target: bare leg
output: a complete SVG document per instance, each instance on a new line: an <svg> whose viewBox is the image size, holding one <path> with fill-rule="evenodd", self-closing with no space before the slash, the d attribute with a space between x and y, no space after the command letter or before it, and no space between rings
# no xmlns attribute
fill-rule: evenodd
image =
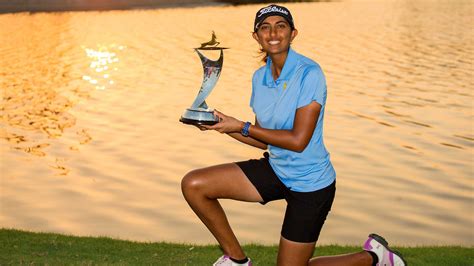
<svg viewBox="0 0 474 266"><path fill-rule="evenodd" d="M372 257L365 250L357 253L333 256L327 256L314 258L310 259L314 251L315 243L300 243L291 241L281 237L280 240L279 250L277 264L279 266L304 266L308 265L313 266L321 266L330 265L337 266L341 265L354 266L372 266Z"/></svg>
<svg viewBox="0 0 474 266"><path fill-rule="evenodd" d="M301 243L288 240L283 237L280 237L279 249L278 253L277 264L279 266L306 266L312 255L314 250L315 242L309 243Z"/></svg>
<svg viewBox="0 0 474 266"><path fill-rule="evenodd" d="M253 184L248 179L240 168L235 164L231 163L190 171L183 179L181 185L183 194L189 205L214 236L219 243L225 254L237 259L244 259L245 255L237 239L230 226L224 211L219 203L217 199L224 198L253 202L258 202L263 200Z"/></svg>
<svg viewBox="0 0 474 266"><path fill-rule="evenodd" d="M349 265L358 266L372 266L372 257L369 253L365 251L360 251L362 252L341 255L331 256L326 256L318 257L311 259L308 265L313 266L336 265L346 265L351 266Z"/></svg>

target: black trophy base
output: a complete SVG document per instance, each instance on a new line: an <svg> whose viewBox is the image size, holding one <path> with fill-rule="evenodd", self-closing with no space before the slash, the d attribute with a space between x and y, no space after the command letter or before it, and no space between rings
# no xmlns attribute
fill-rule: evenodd
<svg viewBox="0 0 474 266"><path fill-rule="evenodd" d="M192 109L194 108L188 108L180 118L180 122L185 123L183 124L198 125L212 125L217 124L218 120L214 115L213 110L200 108Z"/></svg>
<svg viewBox="0 0 474 266"><path fill-rule="evenodd" d="M194 125L213 125L217 123L219 121L211 120L198 120L181 117L179 121L185 124Z"/></svg>

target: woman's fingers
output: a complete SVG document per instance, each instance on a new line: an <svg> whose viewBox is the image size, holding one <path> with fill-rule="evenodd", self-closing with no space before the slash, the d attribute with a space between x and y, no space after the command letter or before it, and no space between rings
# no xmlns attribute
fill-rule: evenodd
<svg viewBox="0 0 474 266"><path fill-rule="evenodd" d="M217 124L213 125L201 125L201 127L202 127L206 130L213 130L217 128L215 127Z"/></svg>
<svg viewBox="0 0 474 266"><path fill-rule="evenodd" d="M197 125L193 125L196 127L202 131L208 130L201 125L195 124Z"/></svg>
<svg viewBox="0 0 474 266"><path fill-rule="evenodd" d="M223 119L226 118L226 115L225 115L217 110L214 110L214 116L218 118L219 121L225 120Z"/></svg>
<svg viewBox="0 0 474 266"><path fill-rule="evenodd" d="M221 133L225 133L226 132L225 129L225 125L222 123L217 123L213 125L203 125L204 128L208 130L215 130Z"/></svg>
<svg viewBox="0 0 474 266"><path fill-rule="evenodd" d="M230 118L217 110L214 110L214 113L213 113L217 120L217 123L213 125L201 125L201 127L204 128L200 130L215 130L221 133L225 133L228 131L229 123L231 120L228 119Z"/></svg>

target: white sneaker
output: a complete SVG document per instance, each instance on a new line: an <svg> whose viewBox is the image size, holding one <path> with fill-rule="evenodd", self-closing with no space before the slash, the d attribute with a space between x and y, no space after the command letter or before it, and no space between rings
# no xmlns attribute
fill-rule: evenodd
<svg viewBox="0 0 474 266"><path fill-rule="evenodd" d="M252 266L252 264L250 258L247 259L249 260L245 263L241 264L236 263L231 260L229 256L225 255L223 255L212 265L215 266Z"/></svg>
<svg viewBox="0 0 474 266"><path fill-rule="evenodd" d="M377 266L406 266L407 264L401 255L401 254L396 251L392 251L388 246L388 242L382 237L376 234L370 234L368 239L365 243L363 248L364 250L373 252L378 256L378 261Z"/></svg>

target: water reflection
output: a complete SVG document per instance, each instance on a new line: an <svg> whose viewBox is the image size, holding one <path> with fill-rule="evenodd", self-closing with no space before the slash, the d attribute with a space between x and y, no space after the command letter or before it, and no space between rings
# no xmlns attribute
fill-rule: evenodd
<svg viewBox="0 0 474 266"><path fill-rule="evenodd" d="M66 77L69 69L62 60L63 50L56 48L61 45L61 37L62 25L68 21L66 16L51 16L38 23L33 19L22 21L20 29L16 32L1 33L9 35L9 41L15 44L16 53L2 55L2 62L0 70L4 77L1 83L3 99L0 109L3 125L1 137L11 143L13 149L18 150L37 156L46 156L45 149L51 144L48 139L59 138L67 128L71 128L76 122L75 117L68 112L73 105L69 99L61 95L60 89L69 81ZM37 133L42 137L31 139L26 137L28 130ZM47 38L48 42L41 42L42 38ZM41 57L41 63L36 60ZM5 29L10 27L1 27Z"/></svg>
<svg viewBox="0 0 474 266"><path fill-rule="evenodd" d="M73 96L86 99L89 95L82 88L71 86L73 66L68 55L73 48L73 44L64 42L65 34L68 27L69 17L62 14L49 15L40 14L27 17L18 17L16 27L1 27L0 32L4 39L2 43L14 44L15 50L9 51L10 45L3 45L0 51L2 55L2 64L0 64L2 101L0 108L0 115L2 123L0 137L9 143L12 150L20 151L38 157L47 157L48 151L61 144L57 140L63 136L67 130L75 127L77 120L71 111L77 102ZM60 175L65 175L69 171L64 163L65 159L54 156L52 159L55 163L51 168ZM80 145L90 142L91 137L85 129L76 129Z"/></svg>
<svg viewBox="0 0 474 266"><path fill-rule="evenodd" d="M256 5L186 8L113 12L84 12L0 15L0 30L0 90L2 94L0 144L2 155L2 182L0 226L88 235L103 235L149 241L189 241L201 243L213 242L212 238L185 203L180 192L180 179L189 169L259 157L261 152L239 144L223 135L201 132L178 122L178 117L194 97L202 78L202 70L192 49L212 30L219 32L220 41L231 47L217 88L210 97L214 107L242 119L254 119L249 104L252 72L259 66L258 47L249 32ZM300 32L293 45L296 50L318 61L328 77L328 101L325 125L326 141L338 174L338 195L321 237L321 244L336 243L358 244L371 230L384 233L397 244L472 244L472 188L473 180L472 157L474 145L472 126L473 79L472 70L473 55L470 4L459 1L439 1L435 3L388 1L380 2L348 1L335 3L313 3L291 4ZM277 243L285 203L265 206L223 202L242 242ZM248 217L255 217L250 224Z"/></svg>
<svg viewBox="0 0 474 266"><path fill-rule="evenodd" d="M88 75L83 75L82 78L84 80L95 86L96 89L101 90L105 89L109 86L113 85L114 81L112 78L113 72L119 70L116 66L119 61L116 51L120 51L125 50L126 46L113 44L108 46L104 45L99 45L97 49L82 47L85 51L87 55L87 57L91 59L90 68L92 71L92 73Z"/></svg>

